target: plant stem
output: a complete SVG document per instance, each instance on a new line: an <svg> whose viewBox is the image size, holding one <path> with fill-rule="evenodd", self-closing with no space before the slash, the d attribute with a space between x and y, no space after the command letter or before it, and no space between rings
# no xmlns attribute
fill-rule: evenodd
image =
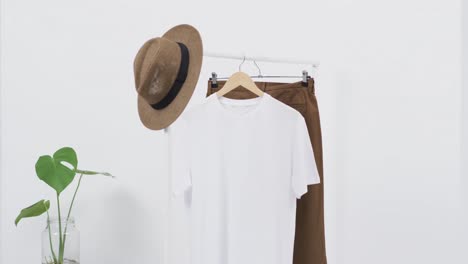
<svg viewBox="0 0 468 264"><path fill-rule="evenodd" d="M59 195L57 192L57 201L58 211L59 229L59 256L58 263L61 264L63 263L63 254L64 256L63 247L62 233L61 220L61 215L60 202Z"/></svg>
<svg viewBox="0 0 468 264"><path fill-rule="evenodd" d="M48 210L46 211L47 213L47 226L49 235L50 249L53 257L54 263L57 263L57 258L54 251L52 243L51 231L50 226L50 219Z"/></svg>
<svg viewBox="0 0 468 264"><path fill-rule="evenodd" d="M106 176L112 177L114 177L112 178L116 177L107 172L99 172L91 171L76 169L76 172L79 173L89 175L95 175L100 174Z"/></svg>
<svg viewBox="0 0 468 264"><path fill-rule="evenodd" d="M82 173L79 178L78 183L73 196L68 212L64 232L63 247L65 247L65 244L67 232L68 221L70 217L73 206L77 193L78 190L80 186L83 175Z"/></svg>

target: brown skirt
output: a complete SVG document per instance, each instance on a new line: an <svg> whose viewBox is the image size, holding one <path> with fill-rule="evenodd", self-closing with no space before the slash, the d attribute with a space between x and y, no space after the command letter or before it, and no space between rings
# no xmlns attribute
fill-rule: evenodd
<svg viewBox="0 0 468 264"><path fill-rule="evenodd" d="M309 79L307 85L303 87L302 82L290 83L262 82L255 82L258 87L262 90L278 100L294 108L304 116L312 144L316 162L320 176L321 184L310 185L306 194L301 197L297 202L295 239L294 250L294 264L327 264L326 256L324 227L323 176L323 162L320 120L313 79ZM246 89L240 88L227 93L225 96L233 99L246 99L255 97L255 95ZM208 81L208 87L207 96L216 92L223 87L226 81L218 81L216 88L212 86L211 81Z"/></svg>

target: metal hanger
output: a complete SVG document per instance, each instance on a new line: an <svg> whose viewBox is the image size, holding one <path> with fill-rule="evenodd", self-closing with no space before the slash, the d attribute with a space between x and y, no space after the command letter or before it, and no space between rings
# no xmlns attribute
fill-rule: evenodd
<svg viewBox="0 0 468 264"><path fill-rule="evenodd" d="M302 80L302 86L308 87L307 86L308 81L311 77L306 70L303 70L301 76L279 75L262 75L262 74L261 70L256 61L257 60L253 60L254 65L257 67L258 71L258 75L250 76L248 76L252 79L261 78L301 78ZM218 77L216 72L212 72L210 80L211 80L211 87L213 88L217 88L218 86L218 80L226 80L232 77ZM239 72L241 71L241 67L245 61L245 56L244 56L242 61L239 66Z"/></svg>
<svg viewBox="0 0 468 264"><path fill-rule="evenodd" d="M241 71L241 67L245 60L245 56L244 59L239 66L239 71L235 73L230 77L229 77L227 81L224 85L216 94L219 96L223 96L229 92L241 86L250 91L258 96L262 96L263 95L263 91L259 88L251 78L250 76L245 73Z"/></svg>

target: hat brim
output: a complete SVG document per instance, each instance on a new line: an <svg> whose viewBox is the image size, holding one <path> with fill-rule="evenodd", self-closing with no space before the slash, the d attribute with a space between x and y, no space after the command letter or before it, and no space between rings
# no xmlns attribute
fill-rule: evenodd
<svg viewBox="0 0 468 264"><path fill-rule="evenodd" d="M140 120L148 129L155 130L159 130L170 126L181 114L187 105L194 91L200 74L203 56L203 47L201 37L198 31L193 27L187 24L184 24L173 27L161 37L185 44L189 51L189 64L187 77L182 87L174 100L165 108L158 110L154 109L144 98L138 95L138 109Z"/></svg>

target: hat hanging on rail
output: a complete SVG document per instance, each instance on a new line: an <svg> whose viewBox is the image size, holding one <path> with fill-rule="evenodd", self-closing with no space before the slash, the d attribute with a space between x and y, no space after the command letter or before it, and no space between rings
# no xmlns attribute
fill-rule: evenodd
<svg viewBox="0 0 468 264"><path fill-rule="evenodd" d="M193 93L197 83L202 65L203 49L202 40L198 31L191 25L183 24L174 27L169 30L160 37L153 38L147 41L139 50L135 58L134 63L135 84L138 95L138 111L141 122L148 128L152 130L159 130L167 127L177 119L186 107Z"/></svg>

